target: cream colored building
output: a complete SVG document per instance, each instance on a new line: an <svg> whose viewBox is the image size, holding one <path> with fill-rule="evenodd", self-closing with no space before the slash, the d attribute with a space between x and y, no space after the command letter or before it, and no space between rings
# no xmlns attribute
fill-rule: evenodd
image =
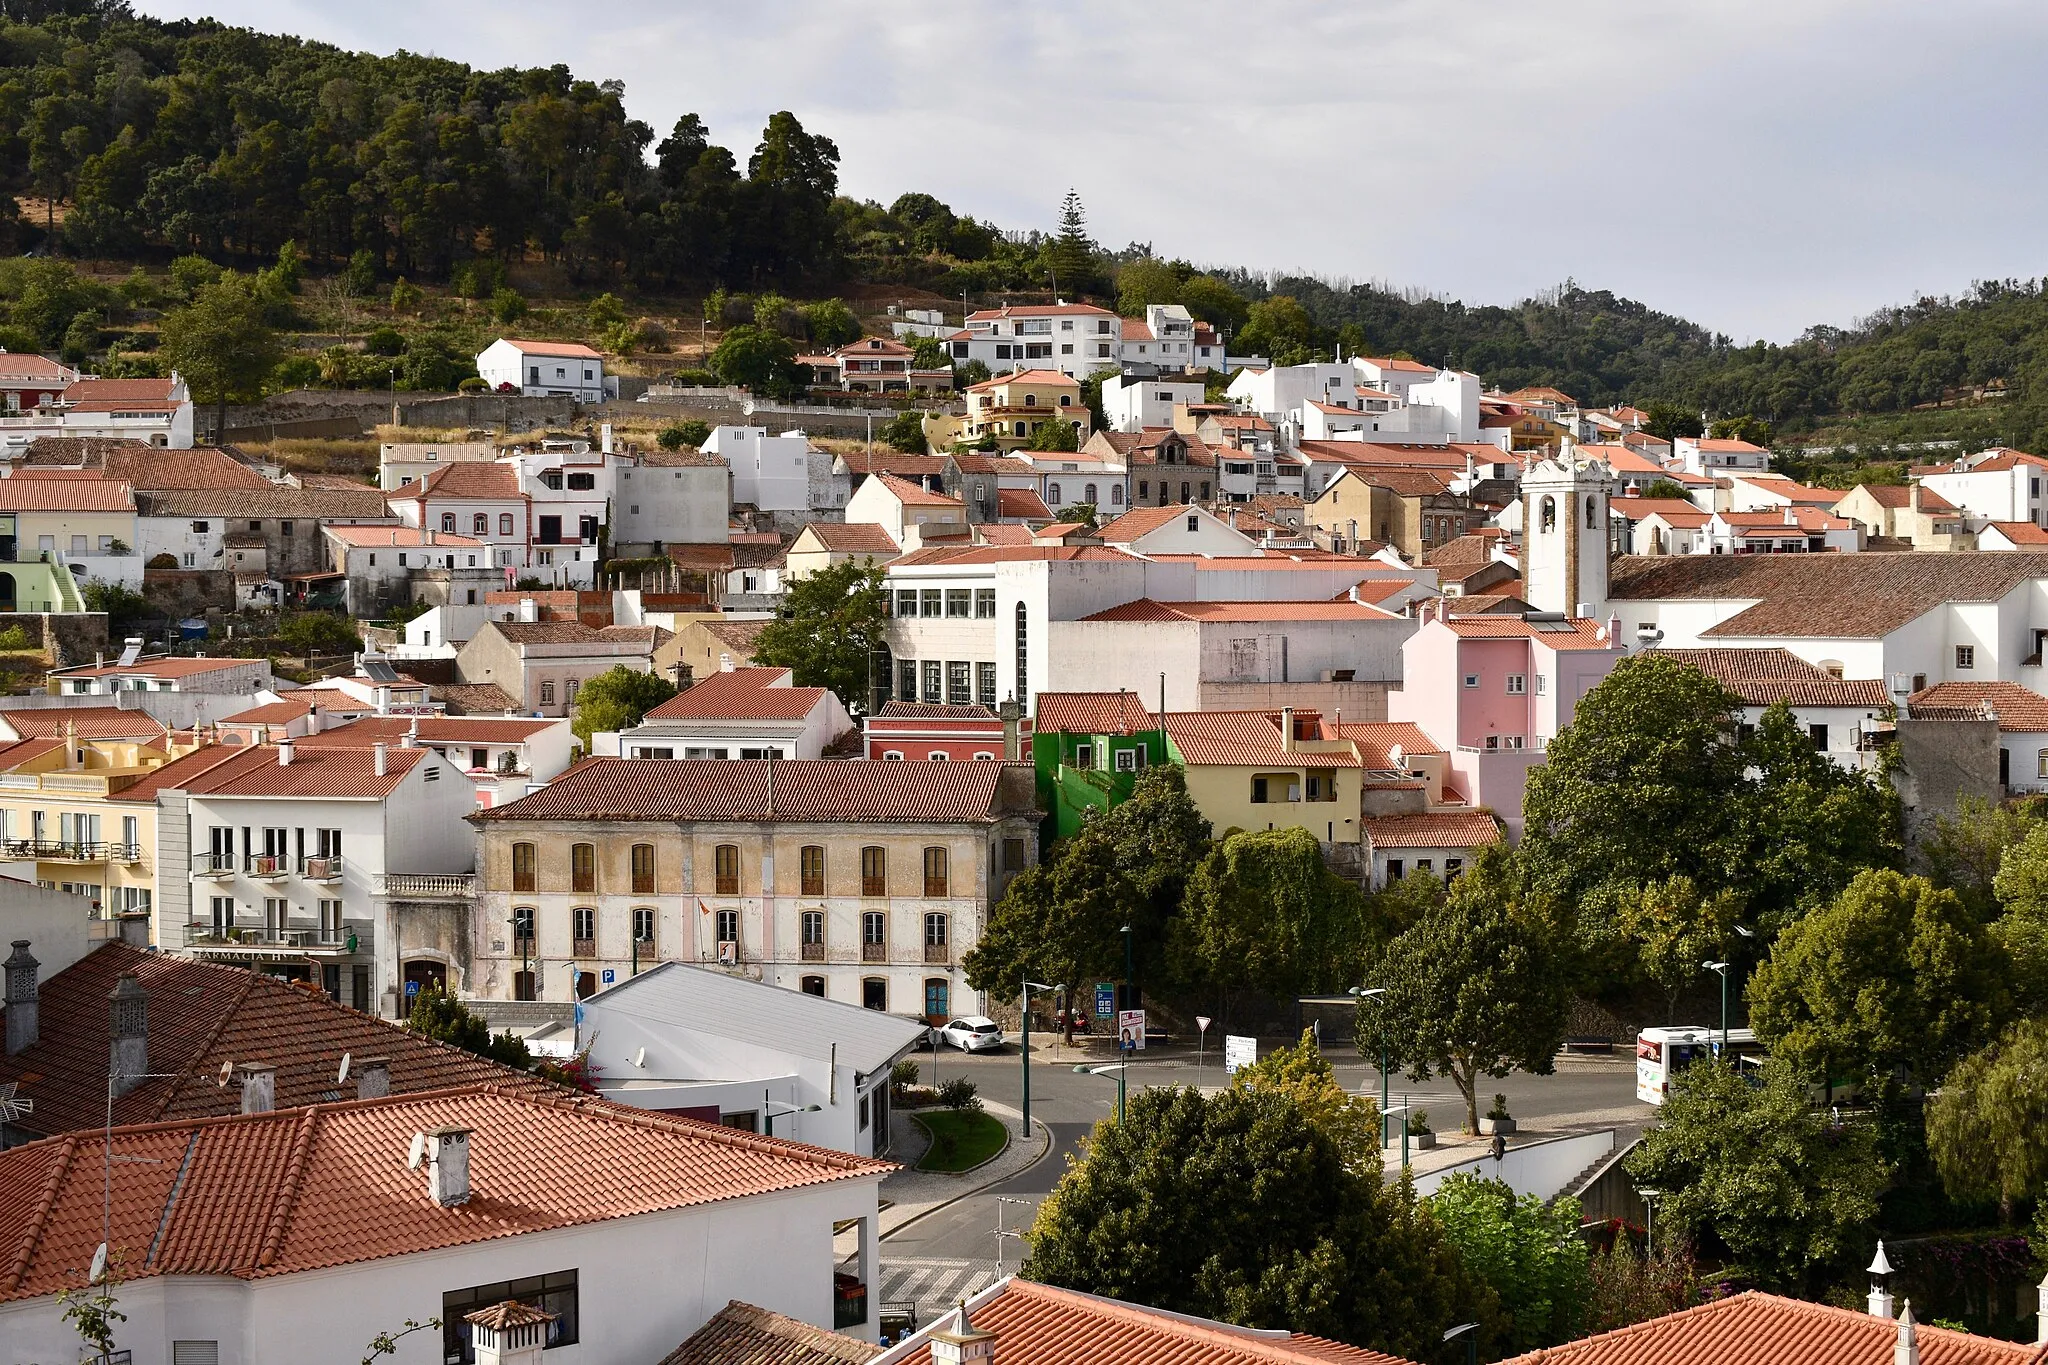
<svg viewBox="0 0 2048 1365"><path fill-rule="evenodd" d="M1077 381L1054 370L1034 369L998 376L966 389L967 413L955 439L975 445L990 437L1001 451L1027 447L1035 433L1050 419L1078 424L1076 447L1087 442L1092 432L1092 420ZM933 443L941 450L949 441ZM927 436L933 429L927 423Z"/></svg>
<svg viewBox="0 0 2048 1365"><path fill-rule="evenodd" d="M671 960L727 968L752 979L897 1014L938 1018L976 1011L985 1003L968 992L962 964L1010 877L1036 861L1038 815L1029 765L987 762L635 760L600 757L523 800L470 816L479 833L479 888L466 978L453 984L468 999L578 999L653 962Z"/></svg>

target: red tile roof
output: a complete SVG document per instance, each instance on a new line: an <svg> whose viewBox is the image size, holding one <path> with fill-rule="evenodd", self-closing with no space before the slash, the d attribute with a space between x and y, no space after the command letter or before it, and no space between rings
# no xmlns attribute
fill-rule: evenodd
<svg viewBox="0 0 2048 1365"><path fill-rule="evenodd" d="M569 342L524 340L509 338L500 339L523 353L583 359L603 360L601 353L584 344Z"/></svg>
<svg viewBox="0 0 2048 1365"><path fill-rule="evenodd" d="M1236 766L1273 766L1283 768L1358 768L1363 766L1355 752L1288 749L1283 744L1280 710L1262 711L1170 713L1164 717L1166 734L1185 763ZM1320 714L1310 709L1296 709L1296 723L1313 722L1320 726Z"/></svg>
<svg viewBox="0 0 2048 1365"><path fill-rule="evenodd" d="M1595 1336L1515 1357L1503 1365L1881 1365L1892 1360L1900 1324L1864 1312L1750 1291ZM2040 1347L1917 1324L1914 1329L1921 1365L2039 1365L2048 1354Z"/></svg>
<svg viewBox="0 0 2048 1365"><path fill-rule="evenodd" d="M949 720L981 722L985 725L996 725L999 720L990 708L976 704L951 704L890 700L874 715L874 719L923 720ZM1025 734L1030 732L1030 720L1024 719L1019 722Z"/></svg>
<svg viewBox="0 0 2048 1365"><path fill-rule="evenodd" d="M2001 733L2048 733L2048 698L2015 682L1944 682L1915 693L1908 700L1912 715L1968 709L1972 712L1987 707L1996 715Z"/></svg>
<svg viewBox="0 0 2048 1365"><path fill-rule="evenodd" d="M1162 602L1149 599L1139 599L1080 618L1092 622L1195 621L1232 622L1330 621L1349 622L1396 620L1400 618L1373 605L1349 600L1348 596L1332 600Z"/></svg>
<svg viewBox="0 0 2048 1365"><path fill-rule="evenodd" d="M922 485L896 475L887 473L875 473L870 476L891 492L904 505L960 507L961 500L933 492Z"/></svg>
<svg viewBox="0 0 2048 1365"><path fill-rule="evenodd" d="M1097 536L1105 542L1130 543L1150 533L1174 524L1185 516L1201 516L1197 509L1182 505L1137 507L1099 526Z"/></svg>
<svg viewBox="0 0 2048 1365"><path fill-rule="evenodd" d="M171 395L176 382L168 378L142 378L138 379L81 379L66 387L63 397L66 402L90 401L95 402L149 404L166 404L172 402Z"/></svg>
<svg viewBox="0 0 2048 1365"><path fill-rule="evenodd" d="M968 315L968 320L993 320L1020 317L1065 316L1087 315L1108 318L1116 316L1109 310L1094 305L1061 303L1049 305L1005 305L1001 308L980 310Z"/></svg>
<svg viewBox="0 0 2048 1365"><path fill-rule="evenodd" d="M996 493L998 516L1011 518L1032 519L1051 519L1051 510L1035 490L1020 488L997 488Z"/></svg>
<svg viewBox="0 0 2048 1365"><path fill-rule="evenodd" d="M1843 680L1782 648L1711 647L1660 649L1653 652L1691 665L1710 675L1749 705L1766 706L1782 701L1794 707L1883 707L1889 702L1882 680Z"/></svg>
<svg viewBox="0 0 2048 1365"><path fill-rule="evenodd" d="M1727 453L1763 453L1765 449L1743 440L1723 438L1697 438L1694 443L1698 449L1704 452Z"/></svg>
<svg viewBox="0 0 2048 1365"><path fill-rule="evenodd" d="M1124 734L1157 728L1158 722L1133 693L1120 692L1041 692L1036 699L1035 728L1038 732L1089 734Z"/></svg>
<svg viewBox="0 0 2048 1365"><path fill-rule="evenodd" d="M1466 638L1528 638L1540 641L1553 650L1604 650L1611 647L1611 642L1605 639L1605 623L1581 618L1569 618L1559 621L1531 621L1517 617L1491 616L1453 616L1442 623L1455 633Z"/></svg>
<svg viewBox="0 0 2048 1365"><path fill-rule="evenodd" d="M1432 374L1436 372L1435 367L1411 360L1367 357L1363 362L1380 369L1401 372Z"/></svg>
<svg viewBox="0 0 2048 1365"><path fill-rule="evenodd" d="M81 739L136 739L158 742L167 734L166 727L145 711L107 706L53 707L0 711L0 724L10 727L21 738L63 737L68 730Z"/></svg>
<svg viewBox="0 0 2048 1365"><path fill-rule="evenodd" d="M1500 826L1492 814L1478 811L1445 811L1441 812L1362 817L1361 827L1375 849L1470 849L1500 842Z"/></svg>
<svg viewBox="0 0 2048 1365"><path fill-rule="evenodd" d="M1138 561L1139 557L1114 547L1098 545L998 545L929 548L916 551L896 561L892 568L929 564L975 565L1050 560Z"/></svg>
<svg viewBox="0 0 2048 1365"><path fill-rule="evenodd" d="M743 667L716 673L646 712L644 720L721 719L800 720L809 716L828 694L825 688L789 686L792 671L787 668Z"/></svg>
<svg viewBox="0 0 2048 1365"><path fill-rule="evenodd" d="M388 496L391 501L402 502L438 498L464 498L503 502L524 500L526 496L519 490L516 469L510 464L477 461L451 464L442 468L418 486L394 490Z"/></svg>
<svg viewBox="0 0 2048 1365"><path fill-rule="evenodd" d="M1050 1286L1012 1277L977 1296L968 1304L973 1328L995 1334L1000 1365L1090 1365L1096 1361L1150 1365L1408 1365L1399 1358L1306 1334L1247 1328ZM956 1313L948 1313L925 1331L882 1356L887 1365L932 1365L928 1332L949 1330L957 1324Z"/></svg>
<svg viewBox="0 0 2048 1365"><path fill-rule="evenodd" d="M881 525L870 523L814 522L805 527L815 540L828 551L886 556L895 556L900 548Z"/></svg>
<svg viewBox="0 0 2048 1365"><path fill-rule="evenodd" d="M910 454L879 450L874 452L856 452L838 456L850 472L859 474L890 473L906 478L919 479L943 476L948 462L948 457Z"/></svg>
<svg viewBox="0 0 2048 1365"><path fill-rule="evenodd" d="M665 1358L658 1365L859 1365L879 1354L883 1348L734 1299Z"/></svg>
<svg viewBox="0 0 2048 1365"><path fill-rule="evenodd" d="M150 1070L166 1075L142 1081L114 1101L116 1125L205 1117L239 1112L239 1093L216 1084L222 1061L259 1061L275 1066L276 1102L286 1108L354 1095L353 1082L338 1093L334 1080L341 1055L389 1058L392 1094L479 1083L525 1085L546 1090L545 1082L341 1005L324 995L264 973L165 953L144 952L117 941L103 945L39 984L39 1041L16 1055L0 1055L0 1083L19 1082L21 1096L35 1101L33 1113L9 1123L30 1133L48 1135L101 1126L105 1120L110 995L122 973L134 973L146 997Z"/></svg>
<svg viewBox="0 0 2048 1365"><path fill-rule="evenodd" d="M1911 506L1913 487L1908 485L1886 485L1864 484L1857 487L1880 506L1895 509L1904 509ZM1923 485L1919 489L1919 505L1921 511L1956 511L1954 504L1938 492Z"/></svg>
<svg viewBox="0 0 2048 1365"><path fill-rule="evenodd" d="M118 1127L111 1134L115 1176L110 1243L128 1280L168 1274L255 1278L314 1270L885 1174L891 1164L579 1097L536 1094L530 1089L485 1085L243 1116ZM86 1131L0 1152L0 1189L37 1192L0 1209L0 1243L17 1249L0 1300L34 1297L81 1285L93 1248L102 1238L103 1135ZM446 1125L469 1130L469 1201L444 1209L430 1198L426 1171L408 1169L406 1155L414 1133Z"/></svg>
<svg viewBox="0 0 2048 1365"><path fill-rule="evenodd" d="M62 478L23 477L0 479L0 511L44 511L117 512L134 510L133 488L125 482L96 477L78 479Z"/></svg>
<svg viewBox="0 0 2048 1365"><path fill-rule="evenodd" d="M1391 755L1398 746L1404 758L1426 755L1440 755L1445 751L1413 722L1363 722L1342 724L1340 737L1353 740L1359 744L1361 758L1368 768L1391 770L1398 766Z"/></svg>
<svg viewBox="0 0 2048 1365"><path fill-rule="evenodd" d="M1617 557L1610 566L1610 601L1717 600L1752 603L1701 634L1708 638L1807 637L1880 638L1947 602L2000 600L2030 580L2048 579L2048 553L2012 551L1983 553L1722 555Z"/></svg>
<svg viewBox="0 0 2048 1365"><path fill-rule="evenodd" d="M51 676L70 678L109 676L167 678L177 679L217 671L263 664L263 660L227 657L144 657L134 664L125 666L114 664L61 670Z"/></svg>
<svg viewBox="0 0 2048 1365"><path fill-rule="evenodd" d="M2016 546L2039 546L2048 547L2048 529L2030 522L2012 521L1991 522L1986 529L1995 528ZM1923 499L1923 509L1927 506Z"/></svg>
<svg viewBox="0 0 2048 1365"><path fill-rule="evenodd" d="M1060 371L1053 369L1034 368L996 376L968 387L966 391L970 393L994 390L1012 384L1054 385L1079 389L1079 382Z"/></svg>
<svg viewBox="0 0 2048 1365"><path fill-rule="evenodd" d="M270 745L230 748L208 747L159 767L139 782L109 797L114 800L155 802L159 791L184 790L203 796L351 799L380 799L396 788L417 763L440 762L439 756L426 749L389 748L384 776L375 774L373 753L364 749L294 743L292 763L280 763L278 746Z"/></svg>
<svg viewBox="0 0 2048 1365"><path fill-rule="evenodd" d="M1307 440L1299 443L1299 451L1303 456L1353 466L1432 468L1464 472L1469 453L1474 448L1449 445L1418 445L1406 446L1357 441L1329 441ZM1502 453L1491 447L1483 447L1490 454L1469 455L1476 463L1499 462Z"/></svg>
<svg viewBox="0 0 2048 1365"><path fill-rule="evenodd" d="M533 819L597 820L978 823L993 820L1001 811L1003 772L1009 765L1029 774L1029 766L989 761L785 760L646 760L599 757L582 762L536 793L467 817L479 823Z"/></svg>

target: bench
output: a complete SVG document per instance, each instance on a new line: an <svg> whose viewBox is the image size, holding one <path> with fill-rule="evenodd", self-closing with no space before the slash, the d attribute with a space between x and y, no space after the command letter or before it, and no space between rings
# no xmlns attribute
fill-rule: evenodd
<svg viewBox="0 0 2048 1365"><path fill-rule="evenodd" d="M1563 1045L1566 1052L1603 1053L1610 1053L1614 1050L1615 1040L1609 1035L1580 1035L1566 1038Z"/></svg>

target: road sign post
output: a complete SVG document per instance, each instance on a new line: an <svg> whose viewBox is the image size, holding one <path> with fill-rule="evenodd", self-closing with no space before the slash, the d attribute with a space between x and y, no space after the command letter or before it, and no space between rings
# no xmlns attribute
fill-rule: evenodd
<svg viewBox="0 0 2048 1365"><path fill-rule="evenodd" d="M1198 1079L1202 1069L1206 1032L1212 1021L1209 1017L1197 1016L1196 1020L1198 1028Z"/></svg>

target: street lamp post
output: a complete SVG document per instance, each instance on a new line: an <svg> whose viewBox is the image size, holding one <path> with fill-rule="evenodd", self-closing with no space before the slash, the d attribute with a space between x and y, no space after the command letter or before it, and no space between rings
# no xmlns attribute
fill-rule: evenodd
<svg viewBox="0 0 2048 1365"><path fill-rule="evenodd" d="M1726 961L1705 961L1702 969L1713 971L1720 977L1721 997L1721 1060L1725 1063L1728 1059L1728 980L1730 963Z"/></svg>
<svg viewBox="0 0 2048 1365"><path fill-rule="evenodd" d="M1380 1110L1382 1134L1382 1149L1387 1145L1388 1123L1387 1110L1389 1102L1389 1042L1383 1013L1380 1022L1380 1031L1382 1046L1382 1061L1380 1070L1382 1083L1382 1092ZM1349 993L1361 1003L1369 999L1384 1000L1387 994L1386 988L1352 987Z"/></svg>
<svg viewBox="0 0 2048 1365"><path fill-rule="evenodd" d="M1033 989L1052 992L1057 995L1064 989L1063 985L1050 985L1031 981L1028 976L1022 977L1022 991L1020 1056L1022 1072L1021 1132L1027 1140L1031 1132L1030 1101L1030 1016L1029 997Z"/></svg>
<svg viewBox="0 0 2048 1365"><path fill-rule="evenodd" d="M1467 1322L1447 1330L1443 1336L1443 1341L1447 1343L1461 1336L1465 1338L1467 1345L1467 1365L1476 1365L1477 1328L1479 1324L1475 1322Z"/></svg>
<svg viewBox="0 0 2048 1365"><path fill-rule="evenodd" d="M772 1138L774 1119L784 1114L819 1112L821 1107L815 1103L801 1106L770 1100L764 1091L764 1115L766 1126L766 1135Z"/></svg>
<svg viewBox="0 0 2048 1365"><path fill-rule="evenodd" d="M1131 1009L1136 1007L1133 998L1134 992L1132 926L1128 923L1121 926L1120 932L1123 938L1125 961L1124 988L1124 1002L1122 1008Z"/></svg>
<svg viewBox="0 0 2048 1365"><path fill-rule="evenodd" d="M1075 1074L1102 1076L1114 1073L1117 1084L1117 1118L1119 1123L1123 1122L1125 1114L1126 1088L1126 1061L1121 1059L1116 1064L1092 1067L1080 1065L1074 1067Z"/></svg>

